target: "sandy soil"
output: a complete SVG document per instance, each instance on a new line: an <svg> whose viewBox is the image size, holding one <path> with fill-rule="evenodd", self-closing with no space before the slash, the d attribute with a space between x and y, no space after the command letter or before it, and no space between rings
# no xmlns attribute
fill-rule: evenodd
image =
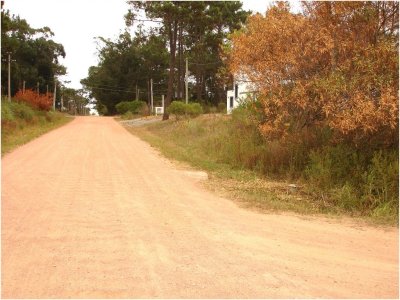
<svg viewBox="0 0 400 300"><path fill-rule="evenodd" d="M156 297L167 298L272 298L315 297L398 298L398 229L355 226L317 218L308 220L292 216L262 214L237 207L232 201L221 198L203 189L197 179L177 169L148 145L130 134L112 118L80 117L67 125L45 135L5 156L2 162L2 298L9 298L152 298Z"/></svg>

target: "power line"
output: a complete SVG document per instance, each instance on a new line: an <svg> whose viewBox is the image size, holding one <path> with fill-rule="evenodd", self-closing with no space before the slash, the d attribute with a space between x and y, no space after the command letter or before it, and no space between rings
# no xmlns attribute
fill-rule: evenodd
<svg viewBox="0 0 400 300"><path fill-rule="evenodd" d="M93 86L84 85L88 88L95 89L106 90L110 91L123 92L128 92L135 93L135 91L130 90L114 89L105 88Z"/></svg>
<svg viewBox="0 0 400 300"><path fill-rule="evenodd" d="M189 62L190 65L214 65L222 63L223 62L217 61L216 62L204 63Z"/></svg>
<svg viewBox="0 0 400 300"><path fill-rule="evenodd" d="M134 21L145 22L150 22L163 23L163 21L156 20L146 19L130 19Z"/></svg>

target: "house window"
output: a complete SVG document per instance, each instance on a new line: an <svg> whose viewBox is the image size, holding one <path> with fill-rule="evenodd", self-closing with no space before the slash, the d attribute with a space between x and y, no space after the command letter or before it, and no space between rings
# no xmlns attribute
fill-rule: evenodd
<svg viewBox="0 0 400 300"><path fill-rule="evenodd" d="M235 84L235 99L239 98L238 97L238 86L239 85Z"/></svg>
<svg viewBox="0 0 400 300"><path fill-rule="evenodd" d="M230 106L228 107L233 108L233 101L234 99L232 95L230 98Z"/></svg>

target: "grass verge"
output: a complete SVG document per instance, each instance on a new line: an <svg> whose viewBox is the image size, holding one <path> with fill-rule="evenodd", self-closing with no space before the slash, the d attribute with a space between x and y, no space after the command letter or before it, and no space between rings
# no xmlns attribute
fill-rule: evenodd
<svg viewBox="0 0 400 300"><path fill-rule="evenodd" d="M1 152L2 156L10 152L19 146L23 145L36 138L73 120L73 118L68 117L58 112L48 112L36 110L26 104L20 103L10 103L2 102L1 135Z"/></svg>
<svg viewBox="0 0 400 300"><path fill-rule="evenodd" d="M207 171L209 175L209 180L203 183L207 188L220 195L235 200L240 206L261 211L280 213L293 213L305 215L322 215L332 217L350 216L358 222L380 225L393 225L397 223L397 218L385 215L373 216L368 216L351 212L327 200L323 197L314 197L301 179L291 180L279 179L263 175L256 169L251 169L237 165L222 156L229 155L229 151L223 149L223 145L216 151L228 153L216 155L214 150L210 148L218 144L230 143L224 132L229 127L230 117L221 115L205 115L195 119L189 119L178 121L171 120L134 128L126 126L126 129L162 152L167 158L188 164L190 167ZM293 190L288 186L293 183L298 187Z"/></svg>

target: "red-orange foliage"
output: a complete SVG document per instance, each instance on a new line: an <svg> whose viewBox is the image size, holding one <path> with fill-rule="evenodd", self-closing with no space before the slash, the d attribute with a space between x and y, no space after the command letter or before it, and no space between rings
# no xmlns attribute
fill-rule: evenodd
<svg viewBox="0 0 400 300"><path fill-rule="evenodd" d="M287 4L280 2L269 10L265 16L256 15L249 18L246 28L233 36L229 59L231 71L236 74L244 74L254 82L260 93L265 121L260 127L262 133L268 137L281 137L306 127L327 126L333 129L337 136L349 139L356 143L360 140L367 140L375 136L389 144L394 142L398 133L398 63L398 30L399 8L398 2L335 2L303 2L304 14L292 14Z"/></svg>
<svg viewBox="0 0 400 300"><path fill-rule="evenodd" d="M52 93L44 94L38 94L36 91L32 90L25 90L25 94L22 90L19 90L15 96L14 98L18 101L21 101L27 103L36 108L40 110L48 111L51 109L53 101L53 95Z"/></svg>

